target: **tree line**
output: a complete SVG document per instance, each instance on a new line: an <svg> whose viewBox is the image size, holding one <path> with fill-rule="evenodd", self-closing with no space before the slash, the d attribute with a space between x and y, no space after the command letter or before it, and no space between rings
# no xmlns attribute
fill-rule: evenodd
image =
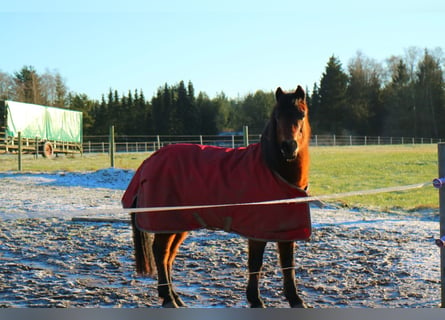
<svg viewBox="0 0 445 320"><path fill-rule="evenodd" d="M440 122L445 116L445 93L443 63L443 54L440 48L432 50L411 47L401 56L392 56L381 63L358 52L344 67L339 59L333 55L329 58L319 82L314 84L312 89L306 88L311 121L314 134L393 136L411 136L436 138L445 136L445 128ZM197 134L212 135L224 131L241 131L242 125L248 125L251 133L260 133L267 122L274 104L274 93L259 90L237 98L229 98L222 92L211 98L204 92L196 93L192 82L181 81L175 84L165 84L159 87L153 97L147 100L142 90L135 90L122 94L112 89L98 101L90 99L86 94L70 92L63 77L57 72L50 71L40 74L31 66L26 66L12 75L0 72L0 98L52 106L57 106L82 111L84 116L84 135L101 135L107 133L111 124L119 135L176 135Z"/></svg>
<svg viewBox="0 0 445 320"><path fill-rule="evenodd" d="M389 58L384 66L358 52L355 58L351 59L347 67L347 71L343 70L341 63L336 57L332 56L328 62L319 84L315 84L310 99L313 123L317 131L325 133L385 136L406 136L436 138L445 136L445 127L440 125L440 121L445 117L445 94L442 50L438 49L431 51L426 48L423 52L417 48L409 48L404 57L396 56Z"/></svg>

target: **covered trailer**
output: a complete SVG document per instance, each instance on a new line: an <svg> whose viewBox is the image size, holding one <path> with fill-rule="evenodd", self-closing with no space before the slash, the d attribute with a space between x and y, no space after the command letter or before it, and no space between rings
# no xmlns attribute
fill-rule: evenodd
<svg viewBox="0 0 445 320"><path fill-rule="evenodd" d="M23 152L41 154L47 157L51 157L55 154L60 153L82 153L82 112L59 108L6 100L0 102L0 152L17 152L18 148L18 137L20 132Z"/></svg>

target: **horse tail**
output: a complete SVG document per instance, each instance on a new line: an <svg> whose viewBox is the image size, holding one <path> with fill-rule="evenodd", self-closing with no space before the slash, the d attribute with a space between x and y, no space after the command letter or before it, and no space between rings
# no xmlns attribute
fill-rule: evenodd
<svg viewBox="0 0 445 320"><path fill-rule="evenodd" d="M154 256L152 247L154 238L154 234L144 232L138 229L136 225L136 214L132 212L131 216L131 220L133 232L133 239L135 254L135 261L136 271L139 275L143 275L154 276L156 270Z"/></svg>

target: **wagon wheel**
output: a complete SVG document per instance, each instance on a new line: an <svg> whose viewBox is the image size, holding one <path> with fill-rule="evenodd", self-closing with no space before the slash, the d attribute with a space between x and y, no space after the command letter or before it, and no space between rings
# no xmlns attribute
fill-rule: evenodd
<svg viewBox="0 0 445 320"><path fill-rule="evenodd" d="M49 158L49 159L53 158L54 154L53 147L51 143L49 142L45 142L42 149L42 154L45 158Z"/></svg>

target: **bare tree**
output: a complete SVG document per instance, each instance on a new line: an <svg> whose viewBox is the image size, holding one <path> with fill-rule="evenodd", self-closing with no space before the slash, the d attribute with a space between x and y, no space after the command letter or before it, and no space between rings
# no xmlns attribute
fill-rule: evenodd
<svg viewBox="0 0 445 320"><path fill-rule="evenodd" d="M9 74L2 72L0 72L0 99L4 100L9 99L14 99L14 94L13 85L14 83L12 78Z"/></svg>
<svg viewBox="0 0 445 320"><path fill-rule="evenodd" d="M367 57L359 51L355 58L351 59L348 65L348 70L349 74L347 90L348 108L346 125L348 130L356 134L364 134L367 132L372 132L372 134L380 134L381 129L382 105L380 98L380 93L382 85L383 71L381 64Z"/></svg>
<svg viewBox="0 0 445 320"><path fill-rule="evenodd" d="M42 99L43 104L46 105L54 106L55 104L56 94L56 90L55 79L53 75L48 69L45 73L40 76L40 87Z"/></svg>
<svg viewBox="0 0 445 320"><path fill-rule="evenodd" d="M444 86L443 72L440 65L440 57L434 57L426 48L423 58L419 63L417 71L416 92L416 104L419 110L417 117L418 128L422 136L428 136L437 137L443 134L443 130L439 127L439 120L442 119L445 114L445 99L443 90Z"/></svg>

